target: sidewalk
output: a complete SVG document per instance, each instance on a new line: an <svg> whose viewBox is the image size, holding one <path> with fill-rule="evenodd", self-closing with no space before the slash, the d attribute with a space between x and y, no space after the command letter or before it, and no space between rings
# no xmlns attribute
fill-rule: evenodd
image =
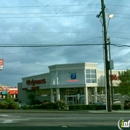
<svg viewBox="0 0 130 130"><path fill-rule="evenodd" d="M112 113L114 113L112 114L117 113L129 113L130 115L130 110L112 110L112 112L109 112L105 110L88 110L88 113L96 113L94 114L98 113L96 114L101 113L99 114L104 113L109 113L107 114Z"/></svg>
<svg viewBox="0 0 130 130"><path fill-rule="evenodd" d="M60 113L64 114L62 113L68 114L66 113L75 114L75 113L82 114L105 114L114 113L112 114L116 113L114 114L119 113L126 113L130 114L130 110L113 110L112 112L108 112L105 110L74 110L76 111L68 110L46 110L32 109L28 110L20 109L16 110L6 109L0 109L0 113Z"/></svg>

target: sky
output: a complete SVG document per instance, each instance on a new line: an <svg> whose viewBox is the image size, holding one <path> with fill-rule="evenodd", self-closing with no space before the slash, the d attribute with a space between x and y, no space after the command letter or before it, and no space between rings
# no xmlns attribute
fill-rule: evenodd
<svg viewBox="0 0 130 130"><path fill-rule="evenodd" d="M29 0L25 1L21 0L0 0L0 59L4 59L4 69L0 71L0 83L6 85L17 86L17 83L21 82L23 77L35 75L49 72L48 66L59 64L77 63L86 62L91 62L98 63L98 69L104 69L104 56L103 45L102 22L102 18L97 18L96 16L101 10L101 0L47 0ZM106 20L108 36L111 41L111 58L114 62L114 69L119 70L125 70L130 68L130 8L130 4L129 0L105 0L106 10ZM21 45L40 45L54 45L79 44L79 46L64 46L32 47L24 47ZM23 47L9 47L9 45L18 45ZM109 14L114 14L113 18L109 20ZM3 47L2 45L6 45L8 47ZM81 44L86 44L86 46L80 45ZM98 44L96 45L89 45L91 44Z"/></svg>

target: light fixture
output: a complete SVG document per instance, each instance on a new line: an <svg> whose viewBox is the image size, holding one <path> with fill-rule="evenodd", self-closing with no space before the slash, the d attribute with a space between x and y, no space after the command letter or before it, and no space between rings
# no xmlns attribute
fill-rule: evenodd
<svg viewBox="0 0 130 130"><path fill-rule="evenodd" d="M114 14L109 14L108 16L110 19L114 17Z"/></svg>

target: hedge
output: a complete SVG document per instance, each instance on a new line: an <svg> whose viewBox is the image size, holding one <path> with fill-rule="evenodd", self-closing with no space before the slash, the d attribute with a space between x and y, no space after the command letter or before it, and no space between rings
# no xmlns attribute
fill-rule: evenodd
<svg viewBox="0 0 130 130"><path fill-rule="evenodd" d="M55 102L57 103L49 102L44 102L41 104L30 105L26 105L22 108L25 109L56 109L63 110L67 109L67 105L66 102L65 102L61 100L59 101Z"/></svg>
<svg viewBox="0 0 130 130"><path fill-rule="evenodd" d="M91 104L89 105L69 105L69 110L106 110L106 106L104 105L97 105ZM115 110L121 110L122 109L122 105L112 105L112 109Z"/></svg>

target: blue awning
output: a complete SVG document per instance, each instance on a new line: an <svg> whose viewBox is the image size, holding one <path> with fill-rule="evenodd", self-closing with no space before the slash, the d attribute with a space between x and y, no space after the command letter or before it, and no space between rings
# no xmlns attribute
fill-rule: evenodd
<svg viewBox="0 0 130 130"><path fill-rule="evenodd" d="M2 95L8 94L8 92L4 91L3 90Z"/></svg>

